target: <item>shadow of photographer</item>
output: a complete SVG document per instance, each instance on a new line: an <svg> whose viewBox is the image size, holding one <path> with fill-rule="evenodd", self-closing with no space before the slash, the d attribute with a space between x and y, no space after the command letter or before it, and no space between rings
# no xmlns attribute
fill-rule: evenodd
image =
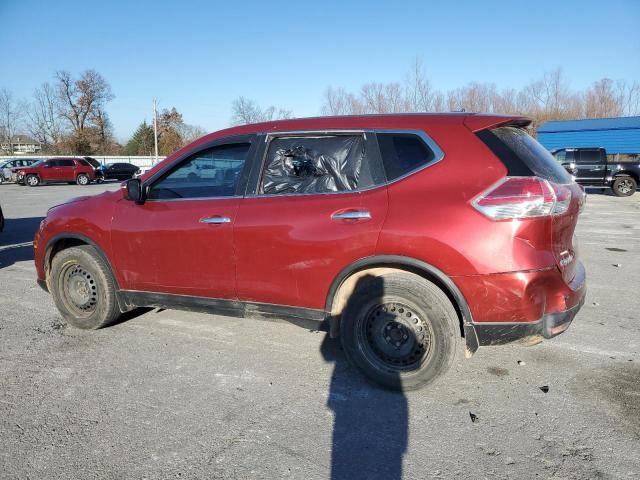
<svg viewBox="0 0 640 480"><path fill-rule="evenodd" d="M353 371L338 341L332 340L327 334L321 346L321 353L326 361L334 364L329 390L327 404L334 413L331 460L331 479L383 479L387 480L402 479L403 459L408 443L408 400L401 391L392 391L373 386L365 382L361 375ZM357 292L365 288L367 293L367 306L384 305L384 278L367 275L359 280L344 310L346 313L356 311ZM401 379L397 374L396 384L400 385Z"/></svg>

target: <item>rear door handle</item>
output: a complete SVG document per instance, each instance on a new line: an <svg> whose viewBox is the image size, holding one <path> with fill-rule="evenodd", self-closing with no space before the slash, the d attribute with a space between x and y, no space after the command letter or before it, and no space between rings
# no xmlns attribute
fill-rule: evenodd
<svg viewBox="0 0 640 480"><path fill-rule="evenodd" d="M367 219L371 219L371 215L369 211L349 211L345 212L335 213L332 215L332 219L337 220L352 220Z"/></svg>
<svg viewBox="0 0 640 480"><path fill-rule="evenodd" d="M231 223L231 219L228 217L215 216L213 217L207 217L200 219L200 223L207 224L220 224Z"/></svg>

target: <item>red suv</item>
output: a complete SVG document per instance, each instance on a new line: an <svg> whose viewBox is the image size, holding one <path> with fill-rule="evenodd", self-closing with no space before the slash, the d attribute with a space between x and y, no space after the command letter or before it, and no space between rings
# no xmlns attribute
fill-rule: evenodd
<svg viewBox="0 0 640 480"><path fill-rule="evenodd" d="M34 187L44 183L64 182L85 185L96 179L96 169L84 159L76 158L53 158L39 161L28 167L17 169L17 183Z"/></svg>
<svg viewBox="0 0 640 480"><path fill-rule="evenodd" d="M77 199L50 209L34 240L38 283L51 293L63 317L78 328L95 329L115 321L121 313L141 306L177 308L248 317L287 319L297 323L324 323L334 337L339 335L348 358L370 378L387 387L409 389L426 385L449 368L459 352L474 353L479 346L521 341L531 344L565 331L583 303L586 289L584 267L577 257L574 231L585 197L583 191L543 147L526 133L527 118L468 114L417 114L297 119L237 127L208 135L180 150L137 179L128 180L119 191Z"/></svg>

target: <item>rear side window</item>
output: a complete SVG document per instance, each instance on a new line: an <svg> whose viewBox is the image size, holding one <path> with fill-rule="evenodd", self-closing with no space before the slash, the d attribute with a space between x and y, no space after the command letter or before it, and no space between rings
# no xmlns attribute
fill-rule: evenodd
<svg viewBox="0 0 640 480"><path fill-rule="evenodd" d="M262 194L311 194L350 191L368 187L373 184L370 165L365 157L365 141L363 135L327 135L316 136L275 137L269 144L260 186Z"/></svg>
<svg viewBox="0 0 640 480"><path fill-rule="evenodd" d="M603 160L601 158L601 154L600 150L579 150L579 159L578 163L585 164L596 164L603 163Z"/></svg>
<svg viewBox="0 0 640 480"><path fill-rule="evenodd" d="M418 135L413 134L387 133L378 133L377 137L387 178L387 180L391 181L418 169L426 165L435 159L435 154Z"/></svg>
<svg viewBox="0 0 640 480"><path fill-rule="evenodd" d="M71 167L75 166L74 161L70 159L62 159L57 161L57 166L64 167Z"/></svg>
<svg viewBox="0 0 640 480"><path fill-rule="evenodd" d="M481 131L477 135L503 163L507 169L509 176L529 176L534 175L559 184L572 183L572 178L568 173L541 144L533 138L523 129L515 127L500 127L494 129Z"/></svg>

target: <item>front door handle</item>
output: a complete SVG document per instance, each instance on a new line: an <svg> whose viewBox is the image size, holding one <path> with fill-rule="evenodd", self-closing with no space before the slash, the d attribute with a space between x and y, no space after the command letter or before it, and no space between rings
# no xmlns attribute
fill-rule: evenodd
<svg viewBox="0 0 640 480"><path fill-rule="evenodd" d="M335 213L332 215L332 219L337 220L354 220L371 219L371 215L369 211L348 211L346 212Z"/></svg>
<svg viewBox="0 0 640 480"><path fill-rule="evenodd" d="M215 216L213 217L207 217L200 219L200 223L207 224L220 224L231 223L231 219L228 217Z"/></svg>

